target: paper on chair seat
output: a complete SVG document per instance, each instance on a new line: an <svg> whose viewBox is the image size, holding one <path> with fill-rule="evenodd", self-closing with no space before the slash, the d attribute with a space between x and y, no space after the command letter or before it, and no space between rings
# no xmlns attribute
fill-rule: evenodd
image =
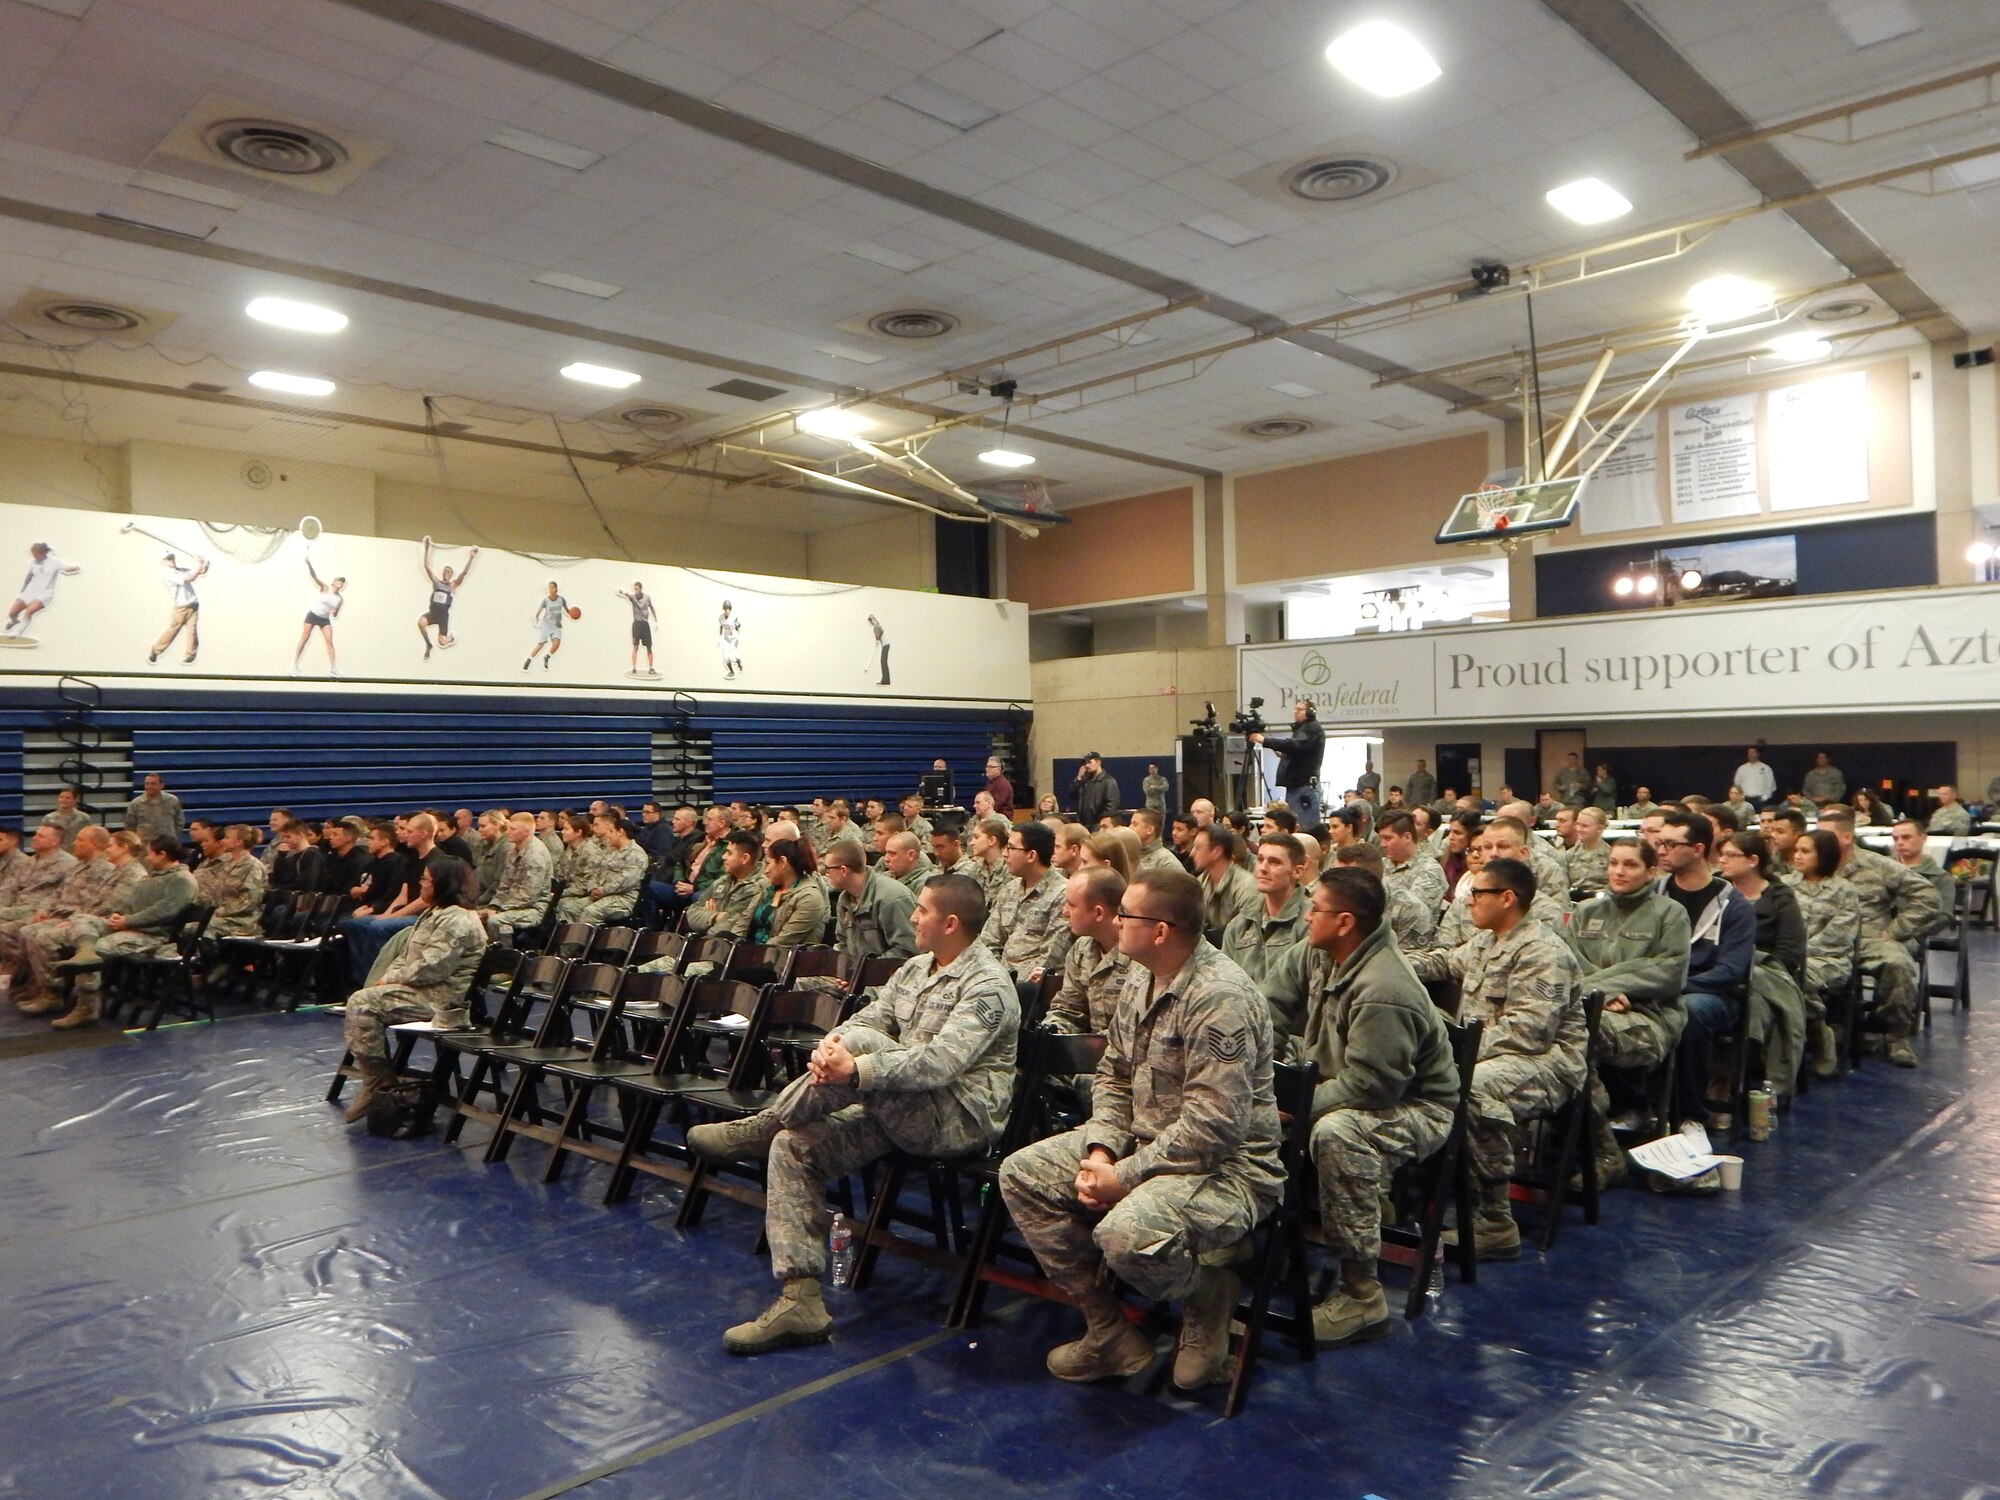
<svg viewBox="0 0 2000 1500"><path fill-rule="evenodd" d="M712 1018L712 1024L722 1027L733 1029L739 1029L746 1028L749 1023L749 1017L735 1013L727 1013Z"/></svg>

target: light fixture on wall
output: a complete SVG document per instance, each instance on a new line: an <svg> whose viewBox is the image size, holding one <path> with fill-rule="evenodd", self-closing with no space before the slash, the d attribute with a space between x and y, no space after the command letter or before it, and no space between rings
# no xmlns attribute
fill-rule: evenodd
<svg viewBox="0 0 2000 1500"><path fill-rule="evenodd" d="M2000 528L1989 528L1987 535L1971 543L1966 549L1965 556L1975 569L1975 581L1990 583L2000 581L2000 546L1992 540L1993 536L2000 533Z"/></svg>
<svg viewBox="0 0 2000 1500"><path fill-rule="evenodd" d="M1680 564L1664 554L1654 554L1650 559L1627 562L1625 570L1611 582L1611 593L1620 600L1670 607L1700 590L1706 580L1704 574L1693 564Z"/></svg>

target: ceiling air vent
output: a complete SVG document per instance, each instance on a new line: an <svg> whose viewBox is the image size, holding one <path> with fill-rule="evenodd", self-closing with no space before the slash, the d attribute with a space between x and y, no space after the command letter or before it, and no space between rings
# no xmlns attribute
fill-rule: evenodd
<svg viewBox="0 0 2000 1500"><path fill-rule="evenodd" d="M139 312L112 304L83 301L59 301L44 305L40 310L42 320L75 330L110 335L136 332L145 320Z"/></svg>
<svg viewBox="0 0 2000 1500"><path fill-rule="evenodd" d="M628 425L646 430L661 431L685 425L688 420L688 413L678 408L652 404L642 404L624 408L617 413L618 419Z"/></svg>
<svg viewBox="0 0 2000 1500"><path fill-rule="evenodd" d="M1518 376L1507 372L1489 372L1472 377L1467 383L1472 390L1490 395L1511 393L1517 390L1520 384Z"/></svg>
<svg viewBox="0 0 2000 1500"><path fill-rule="evenodd" d="M231 119L212 124L203 135L210 149L236 165L256 171L275 173L291 177L317 176L337 169L348 161L347 149L334 137L308 127L263 119Z"/></svg>
<svg viewBox="0 0 2000 1500"><path fill-rule="evenodd" d="M1243 424L1234 430L1246 436L1259 439L1272 440L1295 437L1319 430L1320 424L1304 417L1285 416L1262 419Z"/></svg>
<svg viewBox="0 0 2000 1500"><path fill-rule="evenodd" d="M210 382L191 382L186 384L184 388L189 391L204 394L222 394L229 389L226 385Z"/></svg>
<svg viewBox="0 0 2000 1500"><path fill-rule="evenodd" d="M1806 315L1809 320L1823 323L1847 321L1865 316L1874 311L1874 303L1854 298L1828 302L1812 309Z"/></svg>
<svg viewBox="0 0 2000 1500"><path fill-rule="evenodd" d="M157 309L69 292L41 288L29 290L4 315L4 321L25 329L58 329L70 334L142 341L156 337L175 322L174 314Z"/></svg>
<svg viewBox="0 0 2000 1500"><path fill-rule="evenodd" d="M1314 202L1347 202L1371 196L1392 185L1398 177L1398 168L1386 159L1360 155L1319 156L1292 167L1285 175L1285 186L1293 196Z"/></svg>
<svg viewBox="0 0 2000 1500"><path fill-rule="evenodd" d="M212 168L219 168L321 194L338 193L388 154L389 145L316 123L291 118L251 102L209 94L177 124L158 148L165 154Z"/></svg>
<svg viewBox="0 0 2000 1500"><path fill-rule="evenodd" d="M715 393L756 402L764 402L785 394L786 389L741 378L732 378L706 389Z"/></svg>
<svg viewBox="0 0 2000 1500"><path fill-rule="evenodd" d="M885 337L906 340L925 340L941 337L956 331L960 325L958 317L945 312L927 309L898 309L877 314L866 320L870 330Z"/></svg>

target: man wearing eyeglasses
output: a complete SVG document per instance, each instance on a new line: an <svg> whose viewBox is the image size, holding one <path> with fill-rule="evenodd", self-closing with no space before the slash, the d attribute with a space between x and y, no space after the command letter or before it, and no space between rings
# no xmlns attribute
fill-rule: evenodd
<svg viewBox="0 0 2000 1500"><path fill-rule="evenodd" d="M997 898L981 941L997 955L1018 981L1038 976L1051 961L1059 965L1068 952L1067 928L1061 919L1066 877L1051 868L1055 845L1054 834L1044 823L1034 822L1013 827L1007 835L1005 860L1010 879Z"/></svg>
<svg viewBox="0 0 2000 1500"><path fill-rule="evenodd" d="M1661 815L1661 828L1652 842L1663 874L1655 889L1679 904L1690 922L1691 947L1683 1006L1687 1018L1675 1059L1680 1118L1708 1126L1714 1122L1705 1102L1715 1038L1732 1033L1742 1017L1750 971L1755 961L1755 913L1749 902L1710 869L1710 852L1716 841L1713 825L1705 815L1674 809Z"/></svg>
<svg viewBox="0 0 2000 1500"><path fill-rule="evenodd" d="M1382 1188L1397 1166L1429 1157L1446 1139L1457 1095L1458 1075L1443 1017L1398 949L1385 916L1387 892L1378 876L1361 869L1337 868L1324 874L1310 898L1305 940L1277 958L1261 984L1274 1013L1299 1018L1297 1053L1318 1065L1323 1080L1314 1090L1310 1150L1318 1175L1322 1224L1341 1261L1341 1286L1313 1310L1314 1338L1324 1348L1381 1337L1389 1328L1386 1298L1379 1280Z"/></svg>
<svg viewBox="0 0 2000 1500"><path fill-rule="evenodd" d="M1073 1298L1087 1320L1083 1337L1050 1351L1046 1365L1059 1378L1079 1382L1128 1377L1147 1367L1154 1354L1151 1339L1127 1322L1105 1270L1151 1299L1182 1299L1183 1321L1172 1377L1177 1388L1193 1390L1222 1378L1228 1363L1227 1335L1240 1287L1231 1265L1251 1228L1276 1204L1283 1188L1278 1117L1272 1087L1273 1036L1264 1000L1246 974L1202 938L1202 891L1195 879L1178 872L1146 869L1127 886L1118 916L1118 948L1134 966L1109 1023L1106 1049L1093 1083L1093 1116L1080 1128L1027 1146L1006 1159L998 1179L1007 1207L1052 1282Z"/></svg>
<svg viewBox="0 0 2000 1500"><path fill-rule="evenodd" d="M1479 1205L1473 1229L1479 1259L1512 1259L1519 1255L1520 1236L1508 1203L1520 1123L1551 1113L1569 1099L1584 1080L1587 1033L1574 956L1556 933L1529 913L1537 893L1533 872L1516 858L1491 858L1473 876L1466 894L1473 936L1457 948L1425 950L1410 956L1413 968L1425 979L1456 979L1460 986L1459 1017L1485 1023L1471 1093L1467 1143L1478 1185Z"/></svg>

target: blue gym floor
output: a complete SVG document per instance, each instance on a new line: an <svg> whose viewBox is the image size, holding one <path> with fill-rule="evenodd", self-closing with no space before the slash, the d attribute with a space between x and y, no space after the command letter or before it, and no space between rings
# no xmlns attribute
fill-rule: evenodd
<svg viewBox="0 0 2000 1500"><path fill-rule="evenodd" d="M336 1017L257 1015L74 1050L0 1059L0 1277L0 1496L504 1500L724 1495L1026 1495L1428 1497L1906 1497L1910 1500L2000 1500L2000 1192L1994 1161L2000 1049L1990 1038L1996 943L1979 937L1971 1017L1939 1009L1917 1073L1873 1061L1847 1081L1813 1088L1769 1144L1749 1145L1745 1192L1707 1200L1615 1191L1597 1229L1571 1219L1552 1255L1485 1269L1474 1289L1449 1280L1433 1317L1307 1367L1272 1343L1243 1416L1134 1388L1065 1388L1041 1372L1044 1348L1071 1332L1074 1314L995 1291L987 1325L969 1336L940 1331L950 1289L939 1273L887 1256L869 1293L829 1295L840 1321L833 1344L743 1361L722 1354L717 1334L772 1296L753 1213L718 1199L693 1234L675 1232L667 1190L649 1181L626 1207L601 1208L602 1167L543 1188L536 1142L489 1170L471 1150L372 1139L322 1099L341 1046ZM30 1032L10 1018L0 1044Z"/></svg>

